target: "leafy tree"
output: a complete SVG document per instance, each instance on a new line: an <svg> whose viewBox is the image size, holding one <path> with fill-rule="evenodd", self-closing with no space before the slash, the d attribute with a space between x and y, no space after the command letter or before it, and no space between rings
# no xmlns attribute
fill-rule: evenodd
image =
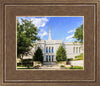
<svg viewBox="0 0 100 86"><path fill-rule="evenodd" d="M60 45L56 53L56 60L59 61L66 61L67 57L66 54L66 50L62 47L64 46Z"/></svg>
<svg viewBox="0 0 100 86"><path fill-rule="evenodd" d="M35 45L33 44L36 40L40 40L40 38L36 35L38 35L38 31L39 31L34 25L34 23L33 25L31 20L24 19L26 20L22 19L21 18L21 23L19 23L18 19L17 22L17 58L20 58L21 60L21 65L23 65L23 56L26 55L31 54L30 49L31 51L31 48Z"/></svg>
<svg viewBox="0 0 100 86"><path fill-rule="evenodd" d="M77 28L74 34L73 39L74 37L77 41L74 42L78 42L83 43L83 23L81 26Z"/></svg>
<svg viewBox="0 0 100 86"><path fill-rule="evenodd" d="M38 47L34 54L33 59L35 61L39 61L43 62L43 55L42 51L40 47Z"/></svg>

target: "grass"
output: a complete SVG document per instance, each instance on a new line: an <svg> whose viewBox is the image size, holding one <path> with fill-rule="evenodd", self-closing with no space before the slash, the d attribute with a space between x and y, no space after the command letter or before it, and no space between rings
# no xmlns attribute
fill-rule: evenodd
<svg viewBox="0 0 100 86"><path fill-rule="evenodd" d="M81 66L75 66L71 67L67 67L67 69L83 69L83 67Z"/></svg>

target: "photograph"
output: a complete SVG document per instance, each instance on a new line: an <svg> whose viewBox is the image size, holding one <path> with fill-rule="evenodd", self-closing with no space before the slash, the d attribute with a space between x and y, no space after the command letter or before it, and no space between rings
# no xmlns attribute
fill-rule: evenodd
<svg viewBox="0 0 100 86"><path fill-rule="evenodd" d="M16 70L55 70L84 70L84 16L16 16L16 45L17 49L16 56Z"/></svg>

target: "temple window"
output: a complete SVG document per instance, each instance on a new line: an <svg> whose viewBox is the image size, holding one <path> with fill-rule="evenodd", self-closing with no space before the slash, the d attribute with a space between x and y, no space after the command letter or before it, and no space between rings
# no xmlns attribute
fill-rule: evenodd
<svg viewBox="0 0 100 86"><path fill-rule="evenodd" d="M49 46L49 53L51 53L51 50Z"/></svg>
<svg viewBox="0 0 100 86"><path fill-rule="evenodd" d="M54 50L52 46L52 53L54 53Z"/></svg>
<svg viewBox="0 0 100 86"><path fill-rule="evenodd" d="M46 47L46 53L48 53L48 47Z"/></svg>
<svg viewBox="0 0 100 86"><path fill-rule="evenodd" d="M48 54L46 57L46 61L48 61Z"/></svg>

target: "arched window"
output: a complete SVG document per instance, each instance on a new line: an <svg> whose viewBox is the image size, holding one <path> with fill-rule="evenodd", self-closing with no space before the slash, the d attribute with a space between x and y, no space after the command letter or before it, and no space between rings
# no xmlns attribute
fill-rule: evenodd
<svg viewBox="0 0 100 86"><path fill-rule="evenodd" d="M52 46L52 53L54 53L54 48Z"/></svg>
<svg viewBox="0 0 100 86"><path fill-rule="evenodd" d="M48 53L48 47L46 47L46 53Z"/></svg>

